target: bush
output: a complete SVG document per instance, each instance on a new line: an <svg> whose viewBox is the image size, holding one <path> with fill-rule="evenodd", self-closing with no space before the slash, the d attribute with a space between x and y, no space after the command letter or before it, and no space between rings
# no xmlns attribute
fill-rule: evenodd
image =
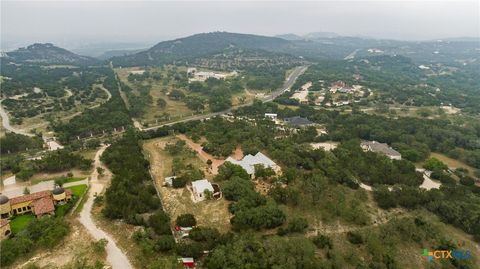
<svg viewBox="0 0 480 269"><path fill-rule="evenodd" d="M469 186L473 186L475 183L474 179L468 176L465 176L460 178L460 182L462 185Z"/></svg>
<svg viewBox="0 0 480 269"><path fill-rule="evenodd" d="M373 195L375 200L380 208L385 209L393 208L397 206L397 202L392 192L390 192L386 186L383 186L377 189L374 189Z"/></svg>
<svg viewBox="0 0 480 269"><path fill-rule="evenodd" d="M104 238L101 239L97 241L92 243L93 251L94 249L95 253L104 253L105 251L105 247L107 246L108 242L109 241Z"/></svg>
<svg viewBox="0 0 480 269"><path fill-rule="evenodd" d="M328 236L324 235L318 235L312 238L312 242L319 248L323 249L324 248L332 249L333 245L332 241Z"/></svg>
<svg viewBox="0 0 480 269"><path fill-rule="evenodd" d="M355 244L363 244L364 240L361 234L360 234L356 232L350 231L351 232L347 232L347 239L350 243Z"/></svg>
<svg viewBox="0 0 480 269"><path fill-rule="evenodd" d="M286 232L291 233L301 233L305 231L308 227L308 223L306 219L305 218L297 217L296 218L292 218L289 222L286 229Z"/></svg>
<svg viewBox="0 0 480 269"><path fill-rule="evenodd" d="M176 245L176 250L177 254L183 257L190 257L197 258L201 257L203 253L203 249L202 244L198 243L199 242L183 243L183 242Z"/></svg>
<svg viewBox="0 0 480 269"><path fill-rule="evenodd" d="M162 211L157 211L157 212L150 216L148 220L148 225L154 230L156 234L161 235L166 235L171 233L170 220L169 216L166 213Z"/></svg>
<svg viewBox="0 0 480 269"><path fill-rule="evenodd" d="M176 220L176 225L183 227L192 227L196 225L196 220L193 214L182 214L182 215L178 216Z"/></svg>
<svg viewBox="0 0 480 269"><path fill-rule="evenodd" d="M172 235L162 235L155 243L155 248L159 251L164 251L162 252L168 251L174 248L175 246L175 241Z"/></svg>
<svg viewBox="0 0 480 269"><path fill-rule="evenodd" d="M431 171L440 170L447 170L448 168L448 166L441 161L436 158L432 158L434 157L430 158L426 161L425 162L423 166L426 169Z"/></svg>
<svg viewBox="0 0 480 269"><path fill-rule="evenodd" d="M175 188L182 188L186 186L187 182L186 178L182 177L177 177L172 179L172 187Z"/></svg>
<svg viewBox="0 0 480 269"><path fill-rule="evenodd" d="M223 194L227 200L233 201L237 201L253 192L254 192L254 186L252 182L238 177L235 177L230 180L224 183L222 187L223 187Z"/></svg>
<svg viewBox="0 0 480 269"><path fill-rule="evenodd" d="M236 212L235 216L230 221L234 229L241 230L250 228L258 230L266 228L269 229L277 227L283 224L286 217L283 211L277 207L273 205L266 205L258 207L243 210Z"/></svg>

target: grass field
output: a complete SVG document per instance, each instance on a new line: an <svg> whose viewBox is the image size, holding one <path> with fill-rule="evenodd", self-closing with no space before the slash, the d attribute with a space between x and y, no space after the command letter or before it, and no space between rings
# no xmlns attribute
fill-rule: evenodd
<svg viewBox="0 0 480 269"><path fill-rule="evenodd" d="M83 196L87 189L87 185L76 185L78 186L74 186L66 188L66 189L70 189L72 191L73 195L79 198Z"/></svg>
<svg viewBox="0 0 480 269"><path fill-rule="evenodd" d="M35 217L33 214L29 213L30 214L19 215L15 216L10 222L10 226L13 234L15 234L19 232L25 228L29 223L35 219Z"/></svg>
<svg viewBox="0 0 480 269"><path fill-rule="evenodd" d="M432 152L430 156L438 159L446 164L447 164L448 167L452 169L460 168L464 168L468 170L470 176L474 176L474 171L476 170L472 167L458 160L454 159L451 158L443 154L439 153Z"/></svg>

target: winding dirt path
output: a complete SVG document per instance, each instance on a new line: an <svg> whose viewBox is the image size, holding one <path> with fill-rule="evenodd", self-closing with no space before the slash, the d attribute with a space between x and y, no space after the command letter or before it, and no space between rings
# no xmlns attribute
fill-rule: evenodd
<svg viewBox="0 0 480 269"><path fill-rule="evenodd" d="M35 134L28 133L22 130L18 129L15 128L10 125L10 121L9 116L7 112L3 107L1 104L1 102L4 100L0 100L0 111L0 115L2 119L2 124L5 129L14 133L15 133L31 137L35 136L33 135Z"/></svg>
<svg viewBox="0 0 480 269"><path fill-rule="evenodd" d="M106 247L107 257L107 261L111 264L113 269L134 269L127 257L117 245L110 235L101 229L95 224L91 213L95 196L98 193L102 193L105 187L103 182L98 179L97 167L107 168L100 162L100 157L104 151L109 146L102 146L96 153L94 161L94 169L91 175L90 182L90 188L87 199L81 212L79 220L96 240L105 239L109 242Z"/></svg>

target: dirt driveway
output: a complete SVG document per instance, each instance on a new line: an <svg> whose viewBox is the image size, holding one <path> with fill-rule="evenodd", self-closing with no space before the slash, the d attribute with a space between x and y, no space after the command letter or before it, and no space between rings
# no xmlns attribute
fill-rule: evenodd
<svg viewBox="0 0 480 269"><path fill-rule="evenodd" d="M219 159L210 154L203 151L202 147L200 144L196 143L189 138L183 134L180 134L176 137L186 142L187 145L192 149L197 152L200 159L206 163L209 158L212 162L211 171L213 175L217 175L218 173L218 167L224 163L224 159Z"/></svg>

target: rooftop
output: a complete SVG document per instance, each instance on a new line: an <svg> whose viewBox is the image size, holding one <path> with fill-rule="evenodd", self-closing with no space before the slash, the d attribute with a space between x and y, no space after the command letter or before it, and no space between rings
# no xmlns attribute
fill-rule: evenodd
<svg viewBox="0 0 480 269"><path fill-rule="evenodd" d="M55 209L55 207L53 201L51 197L43 197L33 202L32 205L34 208L34 212L36 215L40 215L53 212Z"/></svg>
<svg viewBox="0 0 480 269"><path fill-rule="evenodd" d="M204 192L202 191L208 190L212 192L213 194L214 190L213 187L210 182L206 179L202 179L202 180L193 181L192 184L193 189L199 192Z"/></svg>
<svg viewBox="0 0 480 269"><path fill-rule="evenodd" d="M312 122L306 118L305 118L298 116L293 116L295 117L285 118L285 122L286 122L290 125L297 126L301 126L313 124L313 122Z"/></svg>
<svg viewBox="0 0 480 269"><path fill-rule="evenodd" d="M390 147L389 146L389 145L385 143L381 143L376 141L364 141L366 142L362 142L361 145L363 147L368 147L371 151L379 153L382 153L388 156L401 156L401 154L397 151Z"/></svg>
<svg viewBox="0 0 480 269"><path fill-rule="evenodd" d="M20 196L12 198L10 200L11 205L12 205L24 202L29 201L40 199L51 195L51 192L49 191L40 191L42 192L37 192L30 194Z"/></svg>
<svg viewBox="0 0 480 269"><path fill-rule="evenodd" d="M264 167L268 167L273 168L277 164L274 162L261 152L259 152L255 155L248 154L241 160L236 160L231 157L227 157L226 161L239 165L249 174L254 174L255 170L255 165L260 164L264 165Z"/></svg>

